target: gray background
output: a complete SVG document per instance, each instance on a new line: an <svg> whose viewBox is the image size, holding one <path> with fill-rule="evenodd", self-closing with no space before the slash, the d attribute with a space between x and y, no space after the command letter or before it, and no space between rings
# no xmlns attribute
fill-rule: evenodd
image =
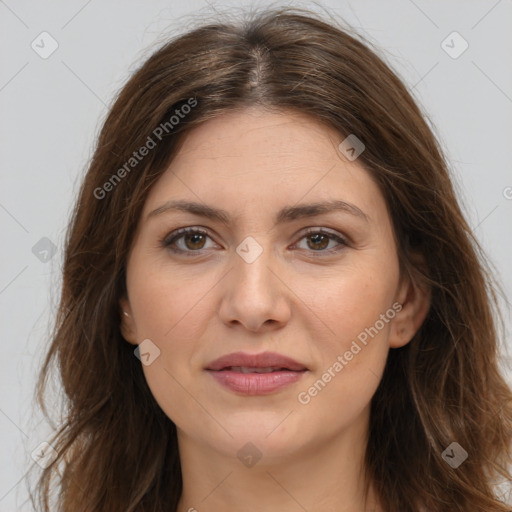
<svg viewBox="0 0 512 512"><path fill-rule="evenodd" d="M44 1L0 0L0 153L1 157L0 222L2 237L2 262L0 273L1 348L0 379L0 511L31 511L23 480L34 450L52 431L33 406L33 390L38 367L48 343L49 320L58 300L63 234L78 185L92 151L94 141L113 95L141 60L166 33L186 30L194 16L228 8L235 2L102 0ZM512 245L511 219L512 215L512 69L509 64L512 53L512 4L510 0L451 1L441 0L348 1L334 0L317 4L289 2L293 5L315 8L322 4L341 16L382 49L382 53L411 89L430 119L447 152L470 225L487 252L505 292L503 302L512 293L512 272L509 264ZM46 30L59 45L56 51L45 60L30 46L34 40L40 52L49 50L51 41L39 35ZM463 41L453 36L441 44L455 30L470 44L467 50L456 58L449 56L461 51ZM504 310L507 329L510 322L510 308ZM267 2L252 2L252 6L263 6ZM508 358L503 358L509 376Z"/></svg>

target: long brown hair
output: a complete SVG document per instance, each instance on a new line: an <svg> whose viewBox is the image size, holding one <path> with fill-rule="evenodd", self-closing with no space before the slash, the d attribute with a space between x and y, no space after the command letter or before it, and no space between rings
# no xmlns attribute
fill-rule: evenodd
<svg viewBox="0 0 512 512"><path fill-rule="evenodd" d="M428 316L410 344L390 351L383 378L371 404L370 433L365 461L368 479L374 484L383 509L390 512L445 511L509 511L497 497L494 486L499 478L508 479L512 425L511 393L498 369L498 334L496 326L496 294L479 247L458 205L442 149L408 90L391 69L360 37L308 11L286 8L252 13L239 22L214 20L170 40L152 54L127 82L113 103L100 134L71 219L65 246L62 294L51 343L38 381L37 398L46 415L44 394L51 370L56 369L63 385L66 415L50 442L59 456L42 474L36 487L40 510L126 512L176 510L182 484L175 426L154 400L132 346L121 337L119 300L125 293L125 267L134 232L148 192L169 165L188 131L206 120L253 104L272 109L300 111L335 128L343 137L354 133L367 147L358 159L380 186L392 218L402 270L431 288L431 305ZM467 460L454 470L441 455L455 441L469 453ZM56 505L50 505L50 493L57 488Z"/></svg>

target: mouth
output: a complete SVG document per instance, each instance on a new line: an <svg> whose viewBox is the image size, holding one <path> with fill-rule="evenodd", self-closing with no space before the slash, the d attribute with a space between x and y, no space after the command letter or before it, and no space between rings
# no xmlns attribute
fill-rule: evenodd
<svg viewBox="0 0 512 512"><path fill-rule="evenodd" d="M308 371L307 367L288 357L273 353L266 352L252 355L240 352L218 358L204 369L213 376L216 381L224 387L236 393L244 395L263 395L273 393L299 380Z"/></svg>

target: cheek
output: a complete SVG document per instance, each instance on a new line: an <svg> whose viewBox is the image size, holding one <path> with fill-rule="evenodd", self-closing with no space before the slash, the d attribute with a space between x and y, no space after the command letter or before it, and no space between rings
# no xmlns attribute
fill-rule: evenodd
<svg viewBox="0 0 512 512"><path fill-rule="evenodd" d="M391 320L395 316L392 307L395 297L398 280L398 267L393 264L384 269L378 262L371 265L362 265L357 268L347 269L333 281L328 290L315 300L315 307L320 315L336 334L334 337L344 346L357 338L364 342L365 335L370 329L376 338L377 335L373 329L376 325L379 335L385 335L389 330Z"/></svg>
<svg viewBox="0 0 512 512"><path fill-rule="evenodd" d="M165 346L178 331L181 337L189 338L201 324L198 319L207 318L205 309L208 303L205 296L214 285L216 276L205 272L197 278L189 272L186 276L175 269L161 267L148 271L134 273L132 280L127 284L138 338L145 337L159 339Z"/></svg>
<svg viewBox="0 0 512 512"><path fill-rule="evenodd" d="M316 304L317 313L334 332L318 342L318 355L321 362L308 380L301 388L296 398L304 414L315 416L320 424L330 424L335 429L343 425L347 426L357 419L368 406L380 382L386 362L389 349L388 337L392 320L396 311L392 308L395 288L378 273L354 272L338 281L336 289L325 295L322 301Z"/></svg>
<svg viewBox="0 0 512 512"><path fill-rule="evenodd" d="M195 279L156 265L152 270L135 271L137 260L134 258L132 271L128 285L128 290L138 343L149 338L159 350L159 356L149 365L142 367L147 383L156 401L169 418L181 427L183 419L205 415L202 410L187 391L191 389L190 378L190 367L197 364L198 341L205 328L205 321L208 317L206 294L215 285L214 276Z"/></svg>
<svg viewBox="0 0 512 512"><path fill-rule="evenodd" d="M389 257L372 257L346 268L333 279L325 292L315 299L315 311L334 333L326 336L318 345L318 357L322 362L304 387L299 403L304 404L310 400L312 408L327 421L333 413L336 417L341 407L348 418L354 419L370 401L378 386L385 366L389 349L389 333L396 312L393 308L399 275L397 262L390 253ZM331 413L333 406L337 412Z"/></svg>

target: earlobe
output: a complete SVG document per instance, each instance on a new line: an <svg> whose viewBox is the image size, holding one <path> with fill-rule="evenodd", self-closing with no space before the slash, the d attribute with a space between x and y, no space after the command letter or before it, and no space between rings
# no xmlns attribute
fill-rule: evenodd
<svg viewBox="0 0 512 512"><path fill-rule="evenodd" d="M391 348L399 348L409 343L420 328L424 321L430 308L430 300L431 296L430 289L426 286L421 286L414 282L412 278L407 278L402 285L399 294L398 301L402 306L401 310L398 312L392 322L389 343Z"/></svg>
<svg viewBox="0 0 512 512"><path fill-rule="evenodd" d="M123 337L126 341L132 344L136 345L136 337L135 328L130 305L127 299L123 297L119 303L121 315L120 322L120 330Z"/></svg>

